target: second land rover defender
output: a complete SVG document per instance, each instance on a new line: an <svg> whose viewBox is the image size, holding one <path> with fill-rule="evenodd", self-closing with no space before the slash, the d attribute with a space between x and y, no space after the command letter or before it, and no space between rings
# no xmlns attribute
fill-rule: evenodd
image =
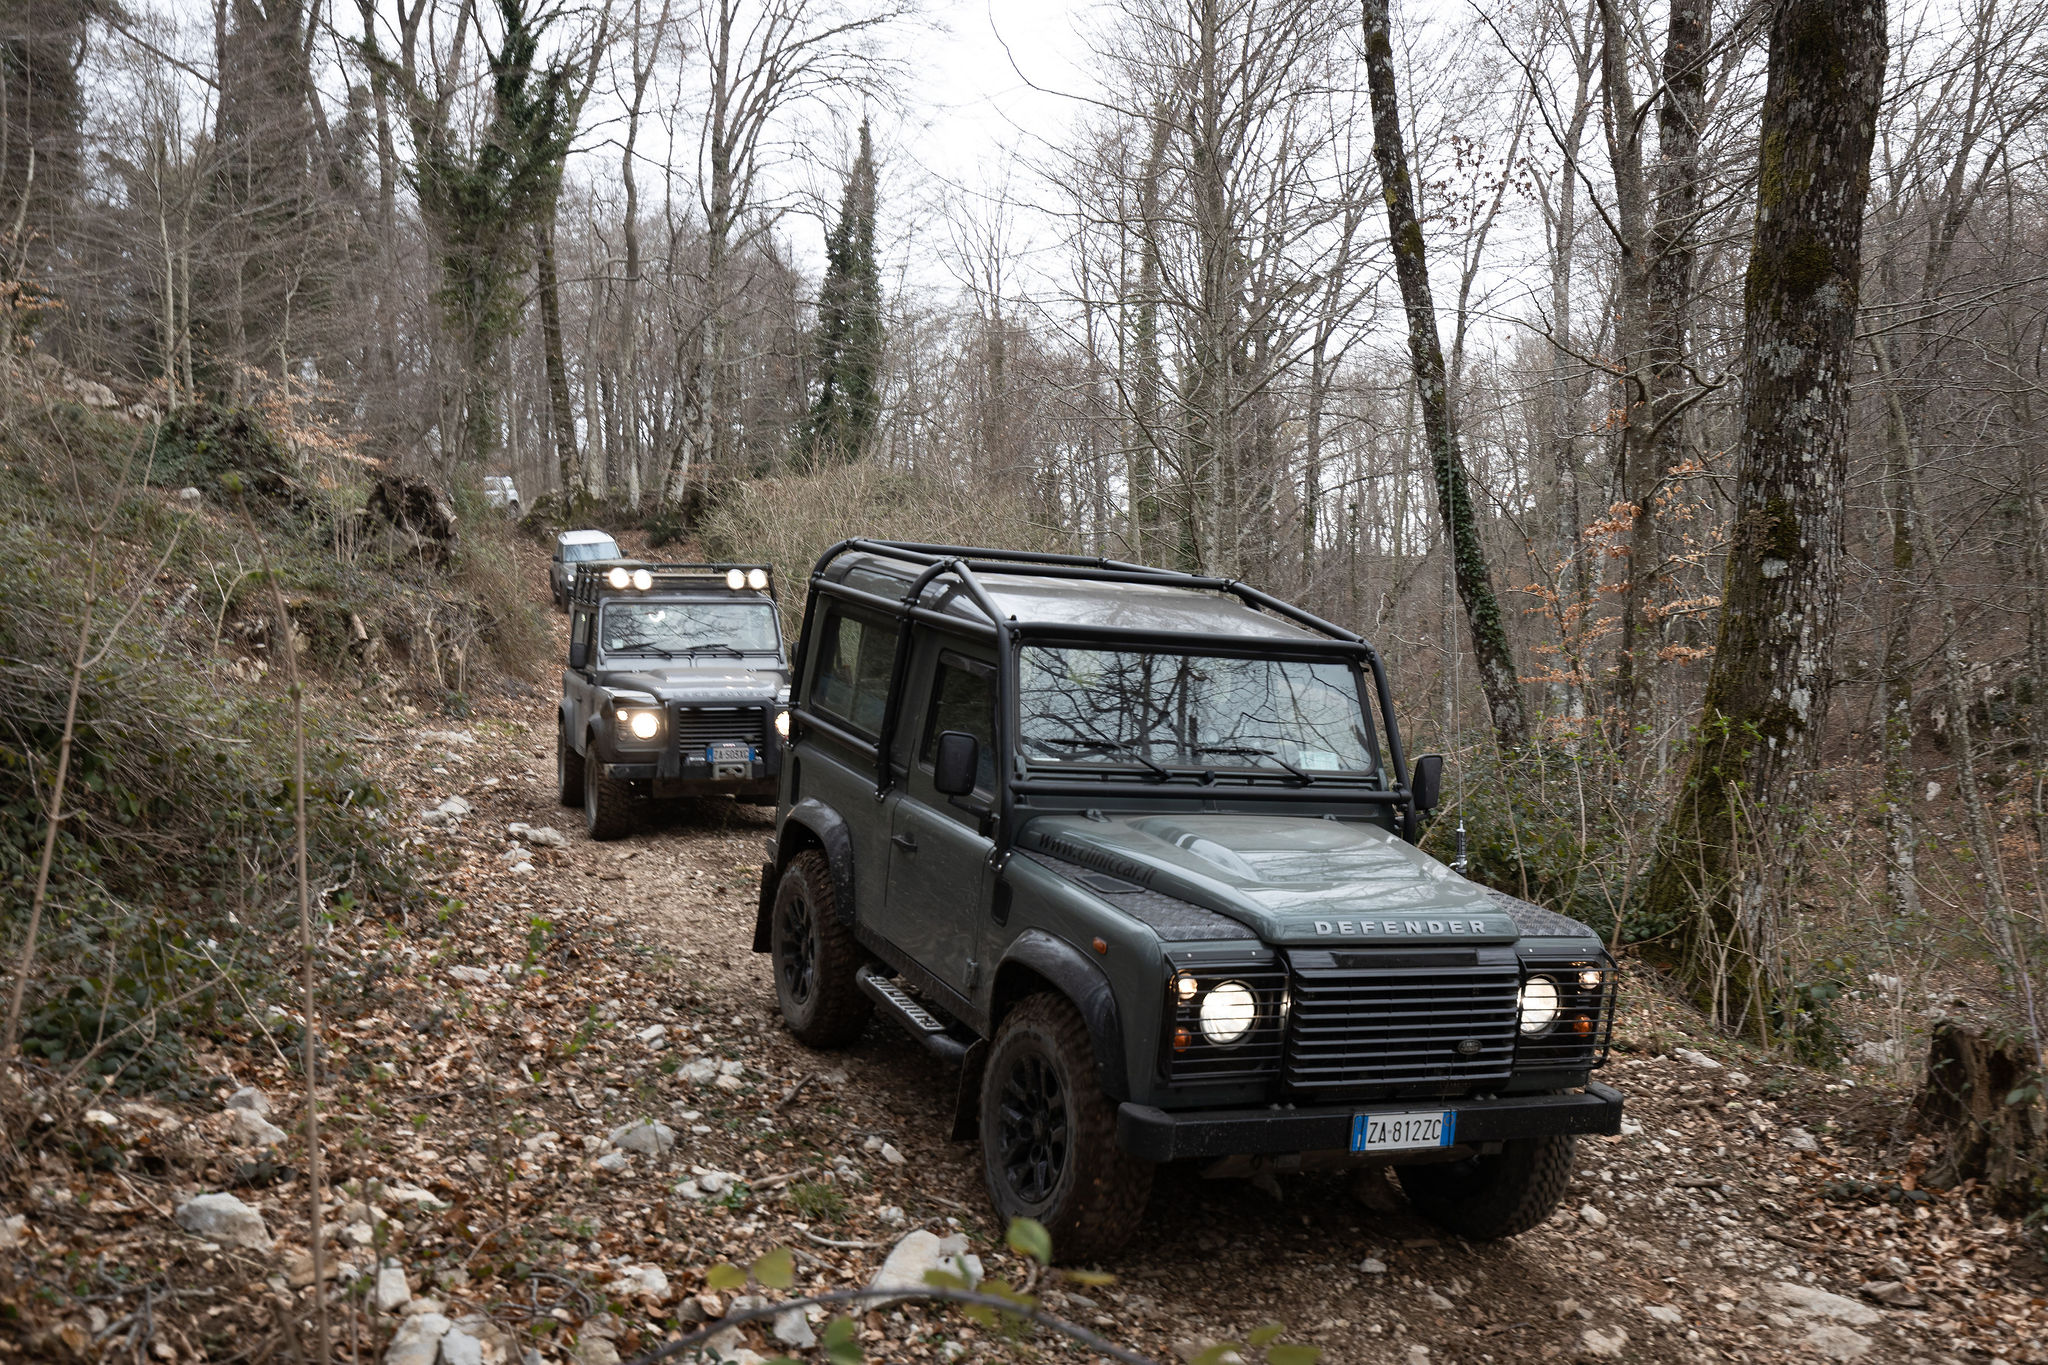
<svg viewBox="0 0 2048 1365"><path fill-rule="evenodd" d="M819 1048L848 1044L878 1011L962 1069L953 1131L980 1139L987 1190L1000 1215L1038 1218L1065 1259L1113 1252L1141 1219L1156 1162L1195 1159L1219 1174L1323 1167L1393 1167L1416 1209L1470 1239L1509 1237L1542 1223L1567 1188L1576 1134L1618 1132L1623 1098L1591 1075L1605 1061L1615 1002L1614 966L1588 927L1468 881L1414 845L1436 797L1442 760L1424 757L1409 776L1384 667L1361 638L1241 583L1103 560L891 542L844 541L813 570L798 653L775 832L763 870L754 947L771 958L781 1014L799 1040Z"/></svg>
<svg viewBox="0 0 2048 1365"><path fill-rule="evenodd" d="M763 565L649 563L624 560L579 566L571 584L569 648L558 708L558 787L563 806L582 805L591 838L610 841L631 832L638 806L653 800L723 795L763 805L773 801L787 726L787 667L769 570Z"/></svg>

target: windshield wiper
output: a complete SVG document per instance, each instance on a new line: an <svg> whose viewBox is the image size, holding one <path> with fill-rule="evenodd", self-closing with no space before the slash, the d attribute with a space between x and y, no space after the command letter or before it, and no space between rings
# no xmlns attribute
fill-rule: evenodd
<svg viewBox="0 0 2048 1365"><path fill-rule="evenodd" d="M1033 738L1029 742L1045 747L1058 746L1078 748L1101 754L1114 753L1128 755L1163 780L1172 778L1172 773L1137 750L1136 746L1128 743L1073 737Z"/></svg>
<svg viewBox="0 0 2048 1365"><path fill-rule="evenodd" d="M1293 775L1304 784L1312 783L1314 779L1308 773L1270 749L1238 745L1194 746L1193 752L1200 754L1213 754L1261 757L1269 758Z"/></svg>
<svg viewBox="0 0 2048 1365"><path fill-rule="evenodd" d="M746 652L727 642L720 641L690 646L681 651L685 656L711 652L722 652L737 657L744 657Z"/></svg>
<svg viewBox="0 0 2048 1365"><path fill-rule="evenodd" d="M673 653L648 640L636 640L606 647L608 652L633 653L645 652L657 654L667 660L675 657Z"/></svg>

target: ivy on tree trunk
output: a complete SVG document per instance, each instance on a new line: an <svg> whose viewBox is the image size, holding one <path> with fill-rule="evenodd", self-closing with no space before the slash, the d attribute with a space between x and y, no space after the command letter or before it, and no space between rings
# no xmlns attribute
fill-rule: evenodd
<svg viewBox="0 0 2048 1365"><path fill-rule="evenodd" d="M1367 73L1374 123L1374 149L1388 212L1390 239L1407 320L1411 360L1437 492L1440 519L1446 529L1476 661L1495 730L1504 747L1519 747L1527 728L1516 666L1479 534L1458 436L1451 414L1445 362L1428 277L1422 230L1417 216L1402 136L1392 54L1388 0L1363 0Z"/></svg>
<svg viewBox="0 0 2048 1365"><path fill-rule="evenodd" d="M1826 710L1842 548L1848 387L1859 292L1863 220L1876 115L1888 51L1884 0L1788 0L1773 11L1752 250L1745 288L1744 387L1735 512L1726 562L1719 639L1678 798L1662 830L1631 919L1635 936L1662 935L1653 954L1676 967L1687 990L1732 1025L1760 1031L1769 1022L1766 972L1774 951L1761 889L1769 851L1786 847L1798 810L1811 796L1796 777Z"/></svg>

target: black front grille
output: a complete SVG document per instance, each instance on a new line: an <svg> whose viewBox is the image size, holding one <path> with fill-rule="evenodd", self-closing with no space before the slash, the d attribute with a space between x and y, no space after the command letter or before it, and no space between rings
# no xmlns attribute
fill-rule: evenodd
<svg viewBox="0 0 2048 1365"><path fill-rule="evenodd" d="M712 744L741 743L760 748L765 744L766 710L760 707L678 707L672 713L673 733L678 750L684 758L702 761L705 757L707 746Z"/></svg>
<svg viewBox="0 0 2048 1365"><path fill-rule="evenodd" d="M1292 1002L1283 1076L1289 1090L1310 1094L1451 1094L1507 1079L1514 1061L1521 972L1511 950L1458 950L1390 954L1298 951L1291 954Z"/></svg>

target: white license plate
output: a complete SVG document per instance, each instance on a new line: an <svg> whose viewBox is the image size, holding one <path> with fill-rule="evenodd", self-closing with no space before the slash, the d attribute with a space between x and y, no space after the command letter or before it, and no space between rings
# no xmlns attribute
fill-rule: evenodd
<svg viewBox="0 0 2048 1365"><path fill-rule="evenodd" d="M715 764L744 763L752 761L752 746L742 743L708 744L707 749L708 761Z"/></svg>
<svg viewBox="0 0 2048 1365"><path fill-rule="evenodd" d="M1376 1152L1448 1147L1454 1143L1455 1111L1422 1111L1355 1115L1350 1149L1355 1152Z"/></svg>

